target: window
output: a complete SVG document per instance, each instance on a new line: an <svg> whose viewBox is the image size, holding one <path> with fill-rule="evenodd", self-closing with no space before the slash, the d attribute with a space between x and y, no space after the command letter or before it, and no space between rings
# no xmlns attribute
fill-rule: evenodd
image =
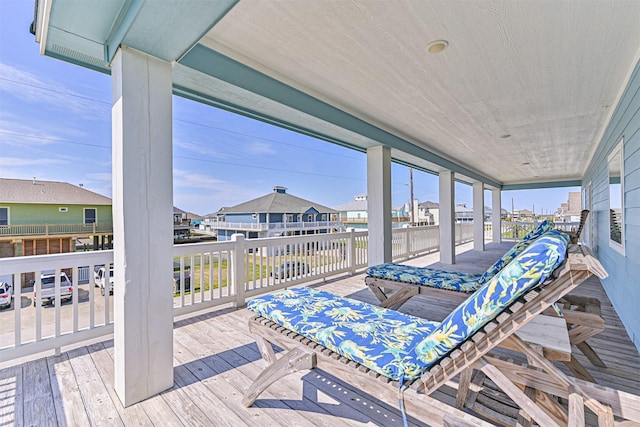
<svg viewBox="0 0 640 427"><path fill-rule="evenodd" d="M92 224L97 222L97 213L95 208L85 208L84 211L84 224Z"/></svg>
<svg viewBox="0 0 640 427"><path fill-rule="evenodd" d="M9 208L7 207L0 207L0 226L5 226L9 225Z"/></svg>
<svg viewBox="0 0 640 427"><path fill-rule="evenodd" d="M610 232L609 239L609 243L612 248L624 255L625 254L624 235L624 197L623 140L621 140L608 157L609 197L609 228Z"/></svg>

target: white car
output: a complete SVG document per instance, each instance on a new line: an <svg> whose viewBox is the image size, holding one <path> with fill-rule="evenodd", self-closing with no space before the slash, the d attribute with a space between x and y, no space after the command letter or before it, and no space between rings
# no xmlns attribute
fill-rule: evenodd
<svg viewBox="0 0 640 427"><path fill-rule="evenodd" d="M13 298L13 286L5 282L0 282L0 308L6 308L11 307L12 302Z"/></svg>
<svg viewBox="0 0 640 427"><path fill-rule="evenodd" d="M41 301L41 305L50 304L54 304L55 300L55 274L41 274L41 292L42 290ZM60 296L61 300L71 300L72 298L73 287L66 273L62 272L60 274ZM36 305L36 290L34 286L33 301L34 308Z"/></svg>
<svg viewBox="0 0 640 427"><path fill-rule="evenodd" d="M106 267L100 267L94 276L95 278L95 285L100 287L101 291L101 295L105 296L106 282L105 284L106 274ZM113 295L114 273L113 269L110 269L109 272L108 284L109 288L109 295Z"/></svg>

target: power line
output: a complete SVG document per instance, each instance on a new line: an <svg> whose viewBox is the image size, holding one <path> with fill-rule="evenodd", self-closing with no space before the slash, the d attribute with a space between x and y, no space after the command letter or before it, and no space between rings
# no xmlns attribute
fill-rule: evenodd
<svg viewBox="0 0 640 427"><path fill-rule="evenodd" d="M49 138L40 136L23 134L15 133L10 132L0 131L0 134L36 139L41 139L41 140L57 142L94 147L111 149L111 147L102 145L73 141L61 139Z"/></svg>
<svg viewBox="0 0 640 427"><path fill-rule="evenodd" d="M217 130L241 136L249 137L257 140L261 140L288 146L291 146L300 149L322 153L354 160L361 160L354 157L345 155L307 147L282 141L239 132L223 128L182 119L173 118L173 122L181 122L189 124ZM111 102L105 101L99 99L76 94L36 85L0 77L1 80L21 85L55 93L108 105L111 105Z"/></svg>
<svg viewBox="0 0 640 427"><path fill-rule="evenodd" d="M230 162L226 162L215 160L175 155L172 157L188 160L235 166L255 169L268 170L294 174L318 176L330 178L353 180L357 180L360 181L365 179L359 178L341 176L315 173L309 172L300 172L262 166ZM15 133L0 131L0 134L37 139L70 144L110 149L112 147L102 145L86 143L68 140L51 138Z"/></svg>
<svg viewBox="0 0 640 427"><path fill-rule="evenodd" d="M225 162L216 160L205 159L174 155L174 158L205 162L219 164L234 166L244 167L254 169L277 171L282 173L286 173L304 175L310 175L330 178L334 178L358 181L366 181L366 179L333 175L323 174L308 172L301 172L289 170L285 170L277 168L273 168L262 166L257 166L238 163L229 162Z"/></svg>

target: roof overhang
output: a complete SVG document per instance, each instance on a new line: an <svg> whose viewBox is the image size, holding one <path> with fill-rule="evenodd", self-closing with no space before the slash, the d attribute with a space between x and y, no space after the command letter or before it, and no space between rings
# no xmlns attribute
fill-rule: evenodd
<svg viewBox="0 0 640 427"><path fill-rule="evenodd" d="M174 94L365 152L380 144L391 148L393 161L429 172L454 171L459 182L484 182L488 188L515 189L578 185L634 68L640 52L640 2L624 1L577 2L566 0L550 2L480 1L475 3L442 1L350 2L317 2L237 0L202 2L184 0L158 3L147 0L82 1L38 0L35 27L43 54L107 73L116 48L122 44L173 63ZM426 52L429 41L447 39L449 47L436 55Z"/></svg>

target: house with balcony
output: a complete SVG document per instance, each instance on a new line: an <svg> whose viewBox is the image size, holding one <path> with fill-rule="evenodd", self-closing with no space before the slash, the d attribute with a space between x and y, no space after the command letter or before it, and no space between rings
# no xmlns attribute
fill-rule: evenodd
<svg viewBox="0 0 640 427"><path fill-rule="evenodd" d="M455 237L455 224L455 183L462 183L473 188L473 251L485 253L484 192L490 190L493 211L501 211L501 191L580 186L583 206L592 212L580 241L594 249L609 275L597 284L623 326L603 339L628 335L633 350L616 365L634 364L640 344L640 278L629 273L640 269L640 227L637 220L640 207L640 120L640 3L632 1L571 2L477 1L472 8L465 2L218 2L100 2L76 3L38 0L32 30L43 54L111 75L113 87L113 132L114 214L118 237L112 254L115 268L114 321L103 329L114 334L113 349L105 354L119 407L144 408L144 401L167 389L178 399L155 400L150 408L168 408L167 417L179 413L204 420L212 405L206 398L202 416L182 393L192 385L203 392L216 374L233 378L237 364L211 367L206 362L227 352L250 373L248 364L259 358L252 341L239 349L237 342L247 335L238 329L210 340L209 334L222 330L201 318L192 337L179 330L176 357L183 358L174 371L174 314L170 260L190 249L172 247L170 215L172 204L172 96L176 95L247 116L366 153L368 217L367 264L372 265L392 261L391 162L395 162L438 175L439 201L438 256L441 267L456 264ZM241 307L246 298L274 289L244 275L244 257L237 257L229 293L216 298ZM275 422L322 410L339 419L330 406L298 412L276 397L285 414ZM0 258L0 266L11 273L44 266L35 259L29 267ZM16 331L15 346L3 354L23 355L31 344ZM501 243L500 215L492 215L492 243ZM570 409L582 408L575 387L569 385ZM227 421L245 412L220 404ZM191 346L206 340L205 350L185 356ZM230 327L249 317L242 311L224 325ZM624 382L637 390L637 367ZM146 222L146 230L126 226L125 220ZM260 221L257 211L245 210L248 220ZM233 399L239 388L227 388L226 402ZM219 242L221 251L233 251L231 242ZM48 266L65 266L55 257L46 260ZM91 254L77 262L102 262ZM35 347L53 349L59 341L48 347L41 339ZM140 164L149 165L144 174L136 172ZM344 387L366 394L366 387ZM337 419L328 417L318 422L335 423ZM544 396L544 406L556 402Z"/></svg>
<svg viewBox="0 0 640 427"><path fill-rule="evenodd" d="M242 234L247 238L253 238L315 234L320 234L343 231L344 225L340 220L338 211L308 200L289 194L286 187L275 186L272 193L257 198L234 206L221 208L213 217L205 218L201 225L216 233L218 241L230 240L233 234Z"/></svg>
<svg viewBox="0 0 640 427"><path fill-rule="evenodd" d="M368 215L367 214L367 194L361 194L355 196L353 200L334 207L335 210L339 212L341 222L347 227L356 228L366 228Z"/></svg>
<svg viewBox="0 0 640 427"><path fill-rule="evenodd" d="M0 257L9 257L74 252L78 239L90 239L92 249L105 249L112 245L113 232L112 209L111 199L79 186L64 182L33 180L10 179L0 178Z"/></svg>

